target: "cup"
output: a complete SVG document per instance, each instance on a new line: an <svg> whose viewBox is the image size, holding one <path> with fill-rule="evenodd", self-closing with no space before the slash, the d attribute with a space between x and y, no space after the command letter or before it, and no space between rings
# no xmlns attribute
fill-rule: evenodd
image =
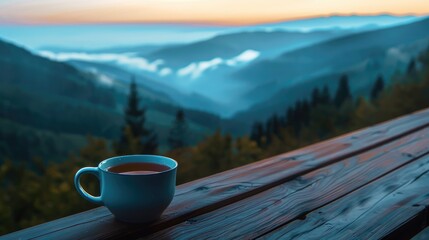
<svg viewBox="0 0 429 240"><path fill-rule="evenodd" d="M156 155L128 155L126 156L119 156L107 159L99 163L98 167L85 167L79 170L75 175L74 180L75 186L79 194L84 198L94 203L106 206L118 220L130 223L147 223L159 219L162 213L171 202L174 196L176 183L176 172L178 164L176 161L170 158ZM109 171L109 168L128 163L141 163L158 164L169 168L167 170L150 174L127 174L117 173ZM86 173L93 174L100 180L100 196L94 196L86 192L82 187L80 183L80 177Z"/></svg>

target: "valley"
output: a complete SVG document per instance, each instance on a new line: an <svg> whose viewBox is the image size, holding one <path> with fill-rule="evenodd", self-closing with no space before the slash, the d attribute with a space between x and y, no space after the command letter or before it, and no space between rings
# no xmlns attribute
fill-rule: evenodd
<svg viewBox="0 0 429 240"><path fill-rule="evenodd" d="M2 131L3 136L14 138L13 132L26 132L25 141L47 142L51 135L65 134L58 142L58 153L66 155L83 146L87 135L108 139L111 143L117 140L123 125L123 115L131 79L136 81L142 104L146 111L147 124L159 137L161 152L168 149L167 140L176 112L183 108L189 125L190 144L196 143L218 130L237 136L248 134L254 121L264 121L274 113L282 114L298 100L308 99L313 89L327 87L333 94L341 76L345 74L349 77L353 97L367 96L376 78L380 76L387 80L394 78L395 74L405 71L408 65L418 54L429 46L429 19L382 16L372 18L339 16L312 20L224 29L213 37L189 43L170 43L162 45L138 45L84 50L76 48L53 47L37 49L26 49L4 41L0 41L0 63L2 78L0 91L2 108L0 118L2 125L11 127L14 131ZM0 148L4 156L14 157L15 153L3 149L14 149L8 146ZM304 31L306 23L315 27ZM65 144L76 147L66 150ZM48 156L43 151L37 155ZM300 25L301 31L296 30Z"/></svg>

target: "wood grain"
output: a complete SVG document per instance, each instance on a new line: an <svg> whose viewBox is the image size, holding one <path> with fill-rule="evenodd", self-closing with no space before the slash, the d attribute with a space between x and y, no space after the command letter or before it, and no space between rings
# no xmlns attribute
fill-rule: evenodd
<svg viewBox="0 0 429 240"><path fill-rule="evenodd" d="M251 164L178 186L175 197L171 205L165 212L161 220L149 226L145 225L128 225L116 221L106 208L102 207L60 219L16 232L8 236L12 238L36 238L87 239L131 237L154 232L175 225L188 219L214 210L261 192L319 168L380 146L412 133L420 130L429 125L429 110L424 110L394 120L307 147Z"/></svg>
<svg viewBox="0 0 429 240"><path fill-rule="evenodd" d="M262 239L382 239L408 239L427 225L429 200L429 156L426 156L354 192L308 214L304 220L297 220L277 229L260 238Z"/></svg>
<svg viewBox="0 0 429 240"><path fill-rule="evenodd" d="M288 222L306 215L307 213L339 198L415 160L420 156L429 152L429 127L419 132L361 154L311 172L268 190L212 212L189 219L185 222L145 237L145 239L183 239L187 238L200 239L251 239L268 232Z"/></svg>

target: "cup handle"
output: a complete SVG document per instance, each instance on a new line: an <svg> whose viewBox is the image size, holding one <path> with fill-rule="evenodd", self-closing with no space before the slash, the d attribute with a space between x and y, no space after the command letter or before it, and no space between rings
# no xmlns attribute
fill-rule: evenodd
<svg viewBox="0 0 429 240"><path fill-rule="evenodd" d="M102 202L101 196L94 196L90 194L84 190L80 183L80 179L81 175L87 173L91 174L95 176L100 180L99 171L97 167L84 167L77 171L74 178L74 183L77 190L80 195L84 198L88 200L93 203L103 205L103 200Z"/></svg>

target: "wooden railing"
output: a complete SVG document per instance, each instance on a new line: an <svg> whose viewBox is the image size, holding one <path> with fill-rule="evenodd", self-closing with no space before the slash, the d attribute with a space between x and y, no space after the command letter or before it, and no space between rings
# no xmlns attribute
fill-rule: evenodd
<svg viewBox="0 0 429 240"><path fill-rule="evenodd" d="M177 187L175 198L160 220L150 225L134 225L118 222L106 208L101 207L9 234L2 237L13 239L70 239L145 238L162 239L213 238L217 239L254 238L286 238L313 236L324 236L337 239L358 237L363 239L395 236L410 237L426 226L427 214L425 210L429 200L429 158L425 156L429 151L429 109L412 114L287 153L184 184ZM385 204L371 210L371 206L377 206L381 201Z"/></svg>

